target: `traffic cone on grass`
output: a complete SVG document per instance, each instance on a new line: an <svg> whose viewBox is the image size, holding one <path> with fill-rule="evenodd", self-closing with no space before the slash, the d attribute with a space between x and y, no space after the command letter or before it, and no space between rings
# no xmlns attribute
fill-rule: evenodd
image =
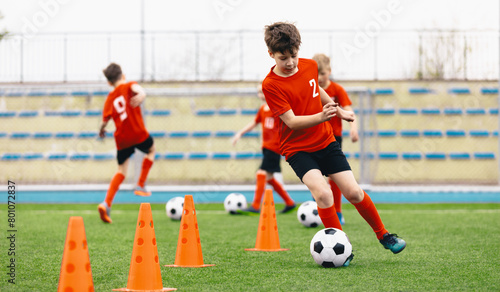
<svg viewBox="0 0 500 292"><path fill-rule="evenodd" d="M178 290L175 288L163 288L160 268L155 234L150 203L141 203L136 229L132 255L129 272L127 287L119 289L113 289L113 291L171 291Z"/></svg>
<svg viewBox="0 0 500 292"><path fill-rule="evenodd" d="M214 266L214 264L204 264L200 239L193 198L193 195L185 195L183 211L180 224L180 229L175 261L174 265L165 265L168 267L205 267Z"/></svg>
<svg viewBox="0 0 500 292"><path fill-rule="evenodd" d="M68 291L72 291L76 292L81 291L94 291L94 287L93 282L85 232L83 218L72 216L69 220L64 248L63 256L58 287L58 292Z"/></svg>
<svg viewBox="0 0 500 292"><path fill-rule="evenodd" d="M275 208L273 197L273 193L271 189L266 189L264 197L264 201L263 206L260 214L258 230L255 248L244 249L250 251L284 251L289 249L280 248L279 238L278 231Z"/></svg>

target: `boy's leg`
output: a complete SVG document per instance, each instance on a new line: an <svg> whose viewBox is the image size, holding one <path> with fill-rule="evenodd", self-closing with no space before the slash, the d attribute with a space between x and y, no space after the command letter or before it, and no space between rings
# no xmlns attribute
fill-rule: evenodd
<svg viewBox="0 0 500 292"><path fill-rule="evenodd" d="M260 208L261 201L263 196L266 184L266 175L265 171L261 170L258 170L256 174L256 188L253 201L251 206L253 209L258 211Z"/></svg>
<svg viewBox="0 0 500 292"><path fill-rule="evenodd" d="M120 165L118 165L118 170L113 177L110 183L104 202L98 205L98 210L100 214L101 220L107 223L112 223L110 216L110 212L113 200L120 186L124 179L126 174L129 159L127 159Z"/></svg>
<svg viewBox="0 0 500 292"><path fill-rule="evenodd" d="M336 212L332 194L330 187L327 184L324 178L319 169L311 169L303 176L302 181L308 188L315 199L317 203L318 209L318 213L326 229L327 228L336 228L342 230L342 228Z"/></svg>
<svg viewBox="0 0 500 292"><path fill-rule="evenodd" d="M271 177L267 181L280 196L284 201L286 206L285 207L281 212L282 213L287 213L291 211L296 207L295 203L283 186L277 179L275 179L272 173L267 172L267 178Z"/></svg>
<svg viewBox="0 0 500 292"><path fill-rule="evenodd" d="M143 143L151 143L151 145L147 151L144 151L147 153L144 158L142 164L141 171L138 182L137 181L137 186L134 191L135 194L139 196L150 196L152 192L148 192L145 188L145 183L147 179L148 174L153 164L155 156L155 147L153 143L152 138L150 142L148 137L148 139ZM139 149L142 151L140 148Z"/></svg>
<svg viewBox="0 0 500 292"><path fill-rule="evenodd" d="M336 212L342 225L346 224L345 223L344 218L342 214L342 201L341 203L342 194L339 188L332 179L328 179L333 195L334 203L336 210Z"/></svg>

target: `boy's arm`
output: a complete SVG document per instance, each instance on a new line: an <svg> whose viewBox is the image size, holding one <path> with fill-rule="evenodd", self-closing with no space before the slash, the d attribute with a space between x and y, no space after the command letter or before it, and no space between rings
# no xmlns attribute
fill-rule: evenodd
<svg viewBox="0 0 500 292"><path fill-rule="evenodd" d="M338 106L338 104L333 102L332 100L323 88L319 87L319 90L322 103L325 106L329 104L331 104L331 106L336 108L336 115L340 118L347 121L352 122L354 121L355 117L353 112L344 110Z"/></svg>
<svg viewBox="0 0 500 292"><path fill-rule="evenodd" d="M99 132L99 137L101 138L105 138L105 133L106 133L105 129L106 125L107 127L108 121L102 121Z"/></svg>
<svg viewBox="0 0 500 292"><path fill-rule="evenodd" d="M279 116L282 120L290 129L295 130L299 130L309 128L317 125L321 123L329 120L336 115L338 108L335 103L331 102L323 105L323 111L313 115L297 116L294 113L291 109Z"/></svg>
<svg viewBox="0 0 500 292"><path fill-rule="evenodd" d="M359 137L357 123L355 116L354 119L350 124L350 137L352 142L357 142L359 139ZM343 108L347 111L349 111L353 112L353 110L351 106L346 106Z"/></svg>
<svg viewBox="0 0 500 292"><path fill-rule="evenodd" d="M232 139L232 145L234 146L241 137L246 133L252 130L258 124L254 121L256 120L254 120L249 123L243 128L234 135Z"/></svg>
<svg viewBox="0 0 500 292"><path fill-rule="evenodd" d="M146 96L146 94L144 90L141 86L137 84L133 84L131 87L131 90L135 93L136 93L130 100L130 104L132 107L136 107L140 105L142 103Z"/></svg>

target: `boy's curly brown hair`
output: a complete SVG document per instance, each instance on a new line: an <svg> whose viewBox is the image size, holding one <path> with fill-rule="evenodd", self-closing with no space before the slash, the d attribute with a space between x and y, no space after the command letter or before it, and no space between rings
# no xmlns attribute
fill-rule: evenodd
<svg viewBox="0 0 500 292"><path fill-rule="evenodd" d="M265 41L268 48L271 53L279 52L283 54L287 51L293 54L297 52L301 44L301 37L299 32L295 25L291 23L283 22L277 22L270 25L265 26Z"/></svg>

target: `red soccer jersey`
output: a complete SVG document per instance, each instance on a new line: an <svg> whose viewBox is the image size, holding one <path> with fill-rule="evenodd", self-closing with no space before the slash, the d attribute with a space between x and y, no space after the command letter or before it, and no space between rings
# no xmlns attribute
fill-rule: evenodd
<svg viewBox="0 0 500 292"><path fill-rule="evenodd" d="M118 86L111 92L109 94L105 102L103 113L103 121L106 122L112 118L115 124L116 129L114 135L117 149L120 150L136 145L146 140L149 134L145 128L141 112L140 105L134 108L130 106L130 99L137 94L131 90L131 86L137 82L129 82Z"/></svg>
<svg viewBox="0 0 500 292"><path fill-rule="evenodd" d="M311 115L322 112L323 108L319 92L317 63L313 60L300 58L298 64L298 72L291 76L287 77L283 77L279 76L273 72L274 66L263 82L262 87L267 103L271 109L275 117L279 116L291 109L296 116ZM280 135L280 151L287 159L299 151L314 152L323 149L335 140L330 123L321 123L313 127L300 130L292 130L279 118L277 118Z"/></svg>
<svg viewBox="0 0 500 292"><path fill-rule="evenodd" d="M280 153L280 144L278 123L275 120L280 118L275 118L269 107L265 104L259 108L258 112L255 117L255 123L261 123L262 127L263 142L262 147L277 153Z"/></svg>
<svg viewBox="0 0 500 292"><path fill-rule="evenodd" d="M330 85L325 89L326 93L337 103L342 107L348 106L352 105L352 103L343 87L336 83L330 80ZM342 136L342 121L343 120L336 116L330 119L333 130L335 136Z"/></svg>

